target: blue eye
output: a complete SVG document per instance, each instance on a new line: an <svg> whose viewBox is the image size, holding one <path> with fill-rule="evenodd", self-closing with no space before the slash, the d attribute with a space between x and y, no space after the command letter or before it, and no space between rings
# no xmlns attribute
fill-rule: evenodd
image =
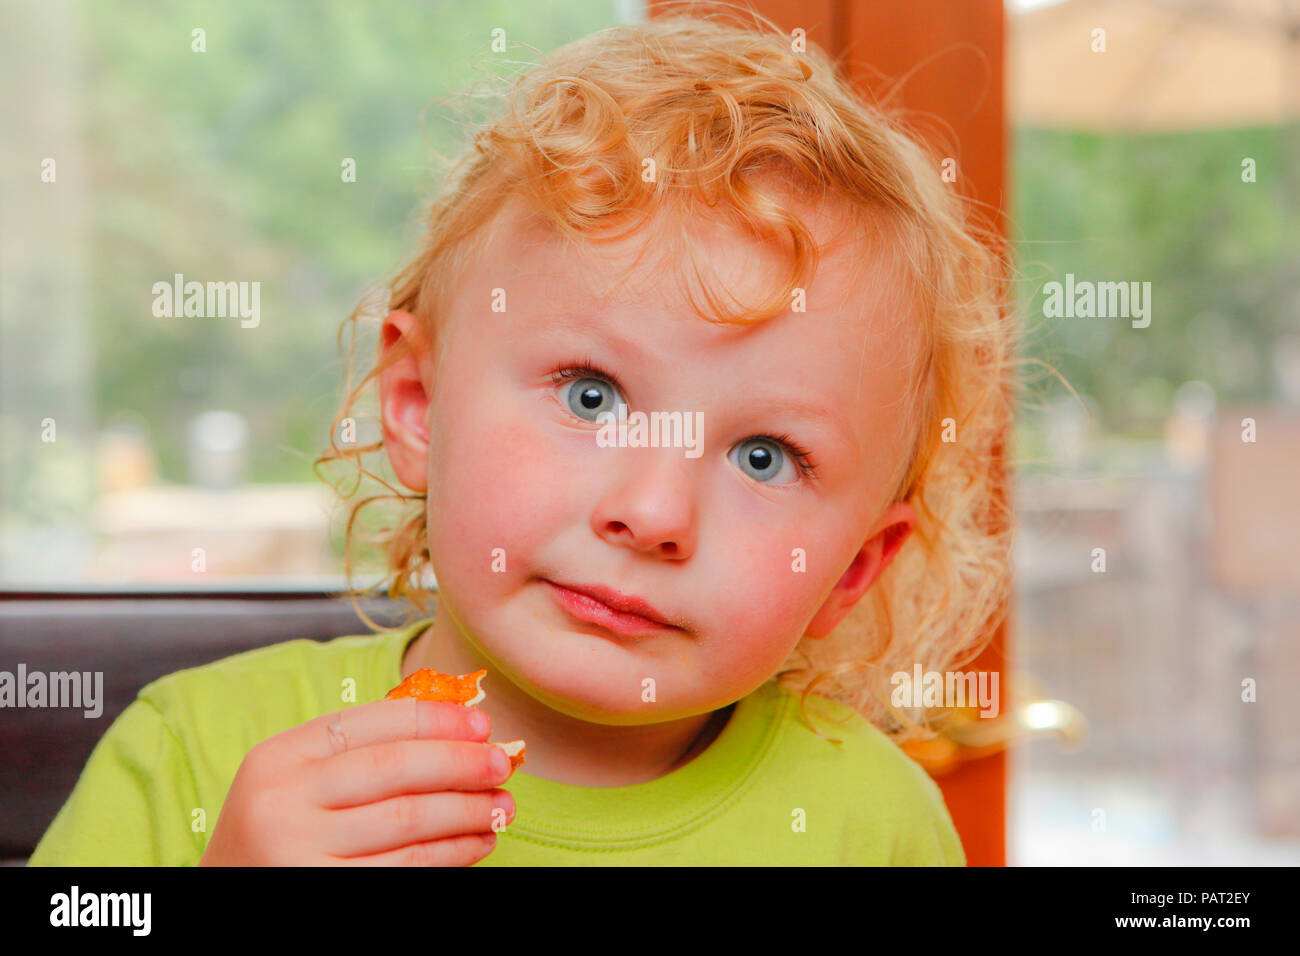
<svg viewBox="0 0 1300 956"><path fill-rule="evenodd" d="M737 461L743 471L755 480L763 483L786 484L795 474L794 464L783 452L778 442L765 438L759 437L745 440L735 447L737 454ZM774 482L773 478L788 473L786 481Z"/></svg>
<svg viewBox="0 0 1300 956"><path fill-rule="evenodd" d="M552 373L552 380L558 385L566 381L571 383L565 390L565 405L576 416L592 423L598 423L598 416L607 412L616 415L618 403L628 404L614 384L612 376L588 365L579 365L560 369Z"/></svg>
<svg viewBox="0 0 1300 956"><path fill-rule="evenodd" d="M599 415L605 412L615 413L617 409L617 393L608 383L592 378L584 378L571 385L567 392L568 407L576 415L594 423Z"/></svg>

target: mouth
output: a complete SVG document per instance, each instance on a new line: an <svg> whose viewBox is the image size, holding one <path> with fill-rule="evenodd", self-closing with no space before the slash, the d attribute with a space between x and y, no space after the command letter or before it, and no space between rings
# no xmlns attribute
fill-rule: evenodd
<svg viewBox="0 0 1300 956"><path fill-rule="evenodd" d="M617 633L629 636L661 634L684 629L665 619L663 615L642 599L625 595L608 588L592 585L560 585L547 579L543 579L559 605L571 615L581 620L599 625Z"/></svg>

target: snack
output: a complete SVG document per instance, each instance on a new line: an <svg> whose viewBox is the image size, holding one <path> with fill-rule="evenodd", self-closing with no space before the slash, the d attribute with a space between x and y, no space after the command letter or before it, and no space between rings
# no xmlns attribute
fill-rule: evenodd
<svg viewBox="0 0 1300 956"><path fill-rule="evenodd" d="M467 675L454 676L440 673L428 668L423 668L413 673L386 694L385 699L397 699L411 697L424 701L450 702L471 708L484 700L486 695L480 685L488 671L479 670ZM525 762L525 743L522 739L506 742L488 742L500 748L507 754L513 771Z"/></svg>
<svg viewBox="0 0 1300 956"><path fill-rule="evenodd" d="M384 699L394 699L413 697L420 700L458 703L472 708L486 697L479 684L488 671L482 670L457 677L440 673L428 668L423 668L414 672L388 693Z"/></svg>

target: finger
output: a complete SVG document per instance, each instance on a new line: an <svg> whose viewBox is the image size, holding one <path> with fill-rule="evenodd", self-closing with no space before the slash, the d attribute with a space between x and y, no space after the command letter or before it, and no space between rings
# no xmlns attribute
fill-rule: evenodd
<svg viewBox="0 0 1300 956"><path fill-rule="evenodd" d="M340 857L363 856L463 835L488 833L505 826L513 817L513 799L505 790L470 793L455 791L427 794L409 794L382 801L331 813L327 828L326 853Z"/></svg>
<svg viewBox="0 0 1300 956"><path fill-rule="evenodd" d="M501 763L504 754L496 745L471 741L431 740L380 742L358 750L351 750L313 764L310 777L311 791L315 805L330 809L355 807L407 794L430 793L452 790L479 791L495 787L505 782L511 774L508 757Z"/></svg>
<svg viewBox="0 0 1300 956"><path fill-rule="evenodd" d="M454 703L420 701L413 698L381 700L321 716L292 729L285 737L299 755L307 759L321 759L386 741L419 739L486 740L490 733L490 721L483 712ZM486 730L478 731L473 721L482 717Z"/></svg>
<svg viewBox="0 0 1300 956"><path fill-rule="evenodd" d="M350 858L337 858L333 861L336 865L359 866L468 866L486 857L496 845L496 833L460 836L427 843L417 844L379 854Z"/></svg>

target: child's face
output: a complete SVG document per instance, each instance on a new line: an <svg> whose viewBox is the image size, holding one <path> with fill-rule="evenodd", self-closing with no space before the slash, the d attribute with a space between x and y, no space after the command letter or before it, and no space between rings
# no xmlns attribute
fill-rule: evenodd
<svg viewBox="0 0 1300 956"><path fill-rule="evenodd" d="M825 257L806 294L806 312L787 312L748 328L707 323L674 297L665 273L655 271L653 244L634 285L616 282L647 240L640 233L588 257L510 219L466 269L442 329L441 360L429 352L411 315L393 312L385 326L385 342L402 332L417 345L417 358L392 366L381 379L385 442L399 479L427 495L429 546L441 607L485 658L534 698L572 717L604 724L645 724L687 717L728 705L772 677L804 634L828 634L878 576L912 528L916 516L906 503L882 507L888 476L910 447L898 424L917 349L900 287L856 245ZM705 279L753 304L789 266L718 226L699 225ZM549 583L602 586L639 598L679 625L628 637L573 616ZM680 412L702 424L695 448L600 446L595 416L623 402L629 413ZM787 434L810 453L820 477L805 478L791 449L758 437ZM616 385L582 374L556 383L552 374L588 361L617 377ZM826 221L801 212L821 242ZM594 281L615 294L601 299Z"/></svg>

